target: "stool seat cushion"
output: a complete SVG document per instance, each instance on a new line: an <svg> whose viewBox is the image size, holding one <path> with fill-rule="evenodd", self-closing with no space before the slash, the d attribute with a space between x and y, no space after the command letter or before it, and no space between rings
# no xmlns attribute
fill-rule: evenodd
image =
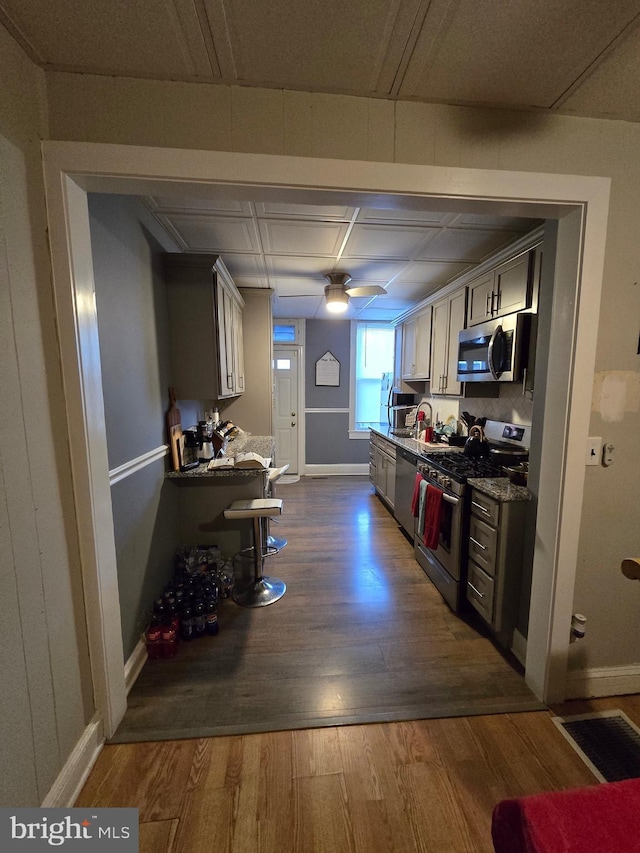
<svg viewBox="0 0 640 853"><path fill-rule="evenodd" d="M260 499L249 499L234 501L230 505L224 512L224 517L228 519L261 518L272 517L282 514L282 509L283 503L282 499L272 498L264 498Z"/></svg>
<svg viewBox="0 0 640 853"><path fill-rule="evenodd" d="M278 468L272 468L268 469L268 474L267 478L269 483L275 482L287 471L289 467L289 463L286 464Z"/></svg>

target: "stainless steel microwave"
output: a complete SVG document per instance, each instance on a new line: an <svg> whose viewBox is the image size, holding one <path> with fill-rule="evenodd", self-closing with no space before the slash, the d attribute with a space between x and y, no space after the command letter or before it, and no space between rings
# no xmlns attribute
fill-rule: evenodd
<svg viewBox="0 0 640 853"><path fill-rule="evenodd" d="M463 382L479 381L486 382L506 382L519 381L522 377L528 355L529 338L531 325L531 314L523 312L510 315L459 331L457 380Z"/></svg>

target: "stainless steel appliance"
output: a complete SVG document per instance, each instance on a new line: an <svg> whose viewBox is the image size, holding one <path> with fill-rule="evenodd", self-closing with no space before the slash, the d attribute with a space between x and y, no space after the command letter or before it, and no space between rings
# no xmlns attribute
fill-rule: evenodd
<svg viewBox="0 0 640 853"><path fill-rule="evenodd" d="M442 491L442 504L440 528L437 548L426 547L420 530L415 529L414 550L417 561L455 613L461 610L465 599L468 546L469 517L470 513L468 479L506 476L500 463L493 460L491 456L475 458L467 456L461 450L454 451L423 453L418 461L418 470L427 482ZM485 431L490 447L496 446L500 439L502 443L528 447L531 428L488 420L485 425ZM508 438L513 430L518 438Z"/></svg>
<svg viewBox="0 0 640 853"><path fill-rule="evenodd" d="M512 382L521 380L527 361L532 314L524 313L517 313L465 329L460 331L458 337L458 357L457 380L467 382L477 381L488 382Z"/></svg>
<svg viewBox="0 0 640 853"><path fill-rule="evenodd" d="M380 395L380 423L386 423L393 428L401 428L405 426L404 419L408 411L415 406L415 394L404 392L393 386L393 373L384 373L382 377Z"/></svg>
<svg viewBox="0 0 640 853"><path fill-rule="evenodd" d="M417 456L404 448L397 448L396 455L395 494L394 511L395 518L414 542L415 519L412 512L411 506L417 470Z"/></svg>

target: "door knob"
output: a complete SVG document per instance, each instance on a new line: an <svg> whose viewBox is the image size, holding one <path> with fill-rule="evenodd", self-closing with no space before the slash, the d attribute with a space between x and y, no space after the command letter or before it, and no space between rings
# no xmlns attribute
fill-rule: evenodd
<svg viewBox="0 0 640 853"><path fill-rule="evenodd" d="M292 417L295 417L296 413L292 411L291 414Z"/></svg>
<svg viewBox="0 0 640 853"><path fill-rule="evenodd" d="M294 427L296 424L293 420L291 423L291 427Z"/></svg>

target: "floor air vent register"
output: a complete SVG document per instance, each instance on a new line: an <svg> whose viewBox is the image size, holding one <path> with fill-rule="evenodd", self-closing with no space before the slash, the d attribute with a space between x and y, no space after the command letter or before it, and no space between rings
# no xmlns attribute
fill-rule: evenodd
<svg viewBox="0 0 640 853"><path fill-rule="evenodd" d="M562 718L554 716L553 720L561 732L601 782L613 782L640 777L640 729L619 709L603 712Z"/></svg>

